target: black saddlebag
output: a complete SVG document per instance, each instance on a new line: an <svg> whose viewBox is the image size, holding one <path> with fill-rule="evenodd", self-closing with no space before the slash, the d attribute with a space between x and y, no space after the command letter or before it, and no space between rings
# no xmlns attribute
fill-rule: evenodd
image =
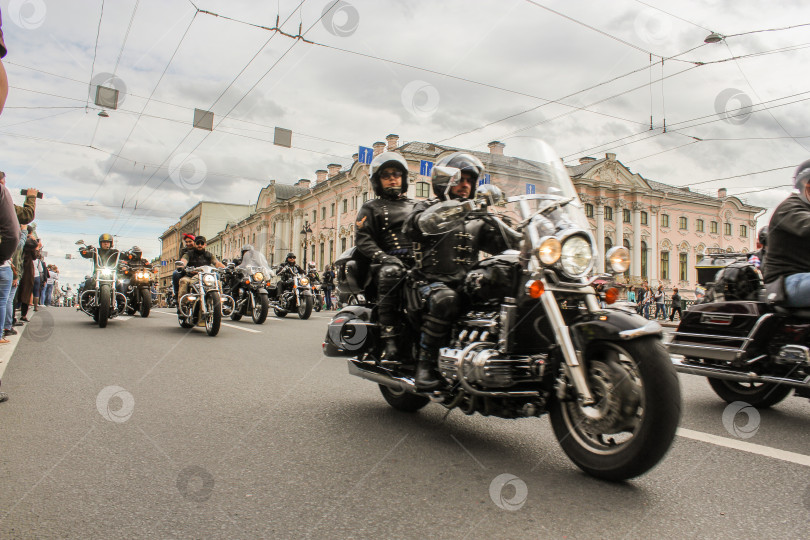
<svg viewBox="0 0 810 540"><path fill-rule="evenodd" d="M772 310L764 302L746 301L731 301L694 305L686 312L668 348L670 353L682 355L688 358L726 365L743 366L746 361L765 353L768 342L767 336L775 322Z"/></svg>

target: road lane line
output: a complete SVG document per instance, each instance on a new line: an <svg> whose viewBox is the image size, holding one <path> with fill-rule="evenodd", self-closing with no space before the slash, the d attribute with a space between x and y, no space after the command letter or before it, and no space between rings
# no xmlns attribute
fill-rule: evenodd
<svg viewBox="0 0 810 540"><path fill-rule="evenodd" d="M686 438L764 456L788 462L810 467L810 456L738 440L714 435L684 428L678 428L677 435Z"/></svg>
<svg viewBox="0 0 810 540"><path fill-rule="evenodd" d="M248 332L255 333L261 333L261 331L255 330L253 329L222 322L221 325L224 326Z"/></svg>
<svg viewBox="0 0 810 540"><path fill-rule="evenodd" d="M253 329L227 323L222 322L221 325L227 327L252 333L262 333L261 331ZM168 315L172 315L176 317L176 313L163 312L159 311L155 311L156 313L160 313Z"/></svg>

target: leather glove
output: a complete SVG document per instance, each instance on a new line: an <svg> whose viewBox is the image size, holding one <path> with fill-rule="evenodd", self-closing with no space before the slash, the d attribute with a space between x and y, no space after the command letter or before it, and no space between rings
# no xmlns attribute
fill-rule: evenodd
<svg viewBox="0 0 810 540"><path fill-rule="evenodd" d="M392 255L385 255L381 257L381 263L383 264L394 265L399 266L403 268L405 267L404 263L397 257Z"/></svg>

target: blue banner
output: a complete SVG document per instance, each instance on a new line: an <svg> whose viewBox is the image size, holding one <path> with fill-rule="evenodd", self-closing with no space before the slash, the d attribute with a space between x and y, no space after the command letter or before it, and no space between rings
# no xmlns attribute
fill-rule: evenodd
<svg viewBox="0 0 810 540"><path fill-rule="evenodd" d="M373 148L360 146L359 149L359 155L358 162L366 164L371 164L373 157Z"/></svg>
<svg viewBox="0 0 810 540"><path fill-rule="evenodd" d="M421 160L420 165L420 175L425 176L430 176L431 174L434 163L426 160Z"/></svg>

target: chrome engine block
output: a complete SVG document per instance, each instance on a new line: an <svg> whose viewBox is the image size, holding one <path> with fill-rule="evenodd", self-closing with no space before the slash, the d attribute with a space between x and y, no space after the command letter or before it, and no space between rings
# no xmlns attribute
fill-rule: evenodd
<svg viewBox="0 0 810 540"><path fill-rule="evenodd" d="M518 356L514 355L503 355L494 347L495 343L485 342L476 342L462 349L456 348L444 348L440 350L439 359L439 370L443 376L452 381L458 381L459 373L463 373L466 382L488 389L499 388L508 388L520 383L540 381L544 375L547 355Z"/></svg>

